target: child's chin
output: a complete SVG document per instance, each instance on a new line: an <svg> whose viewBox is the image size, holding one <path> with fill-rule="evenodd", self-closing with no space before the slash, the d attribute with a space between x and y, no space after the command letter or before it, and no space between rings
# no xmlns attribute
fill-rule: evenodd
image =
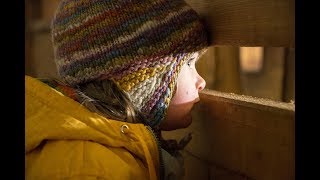
<svg viewBox="0 0 320 180"><path fill-rule="evenodd" d="M174 124L163 126L160 128L164 131L171 131L173 130L186 128L190 126L192 122L192 118L191 114L186 115L184 118L177 119L175 120L179 120L178 121Z"/></svg>
<svg viewBox="0 0 320 180"><path fill-rule="evenodd" d="M190 126L192 122L192 117L193 116L189 115L187 116L183 119L183 123L182 121L179 125L180 126L174 129L179 129L186 128Z"/></svg>

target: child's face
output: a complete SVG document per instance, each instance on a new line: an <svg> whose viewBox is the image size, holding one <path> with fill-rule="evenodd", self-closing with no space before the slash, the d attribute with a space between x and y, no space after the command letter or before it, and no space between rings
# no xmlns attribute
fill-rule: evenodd
<svg viewBox="0 0 320 180"><path fill-rule="evenodd" d="M205 88L206 83L204 79L199 75L196 69L195 64L199 57L199 53L195 53L182 67L179 75L178 75L176 92L171 101L168 110L167 115L164 121L162 122L161 127L162 130L171 130L188 127L191 124L192 120L191 112L193 105L199 101L199 96L198 92Z"/></svg>

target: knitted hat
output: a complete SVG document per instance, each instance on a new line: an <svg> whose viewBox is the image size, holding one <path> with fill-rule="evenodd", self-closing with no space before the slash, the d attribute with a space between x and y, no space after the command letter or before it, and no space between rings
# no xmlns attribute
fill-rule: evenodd
<svg viewBox="0 0 320 180"><path fill-rule="evenodd" d="M59 75L63 81L71 86L75 86L81 83L85 83L100 78L112 79L129 97L137 109L146 114L151 115L149 124L153 127L159 124L164 117L173 94L180 68L192 54L207 47L207 35L195 11L190 8L184 1L179 0L67 0L61 0L52 23L52 36L56 63Z"/></svg>

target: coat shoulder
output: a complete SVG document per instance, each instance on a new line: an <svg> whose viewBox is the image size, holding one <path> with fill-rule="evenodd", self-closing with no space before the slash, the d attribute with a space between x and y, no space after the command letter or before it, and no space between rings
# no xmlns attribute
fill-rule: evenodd
<svg viewBox="0 0 320 180"><path fill-rule="evenodd" d="M80 140L60 140L56 141L52 140L48 140L40 146L27 154L26 155L26 179L62 179L66 178L85 179L88 177L95 179L147 179L148 175L148 170L146 165L138 158L125 149L126 148L105 146L96 142Z"/></svg>

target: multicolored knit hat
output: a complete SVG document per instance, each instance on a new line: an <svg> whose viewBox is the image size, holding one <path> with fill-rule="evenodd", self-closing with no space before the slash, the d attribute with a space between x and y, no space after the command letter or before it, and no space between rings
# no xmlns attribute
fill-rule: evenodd
<svg viewBox="0 0 320 180"><path fill-rule="evenodd" d="M52 23L52 36L56 62L59 74L63 81L73 87L79 84L102 78L111 79L127 94L137 109L146 114L151 115L149 124L153 127L159 124L164 117L173 94L180 68L193 53L200 51L207 47L207 35L196 12L191 9L183 0L61 0Z"/></svg>

